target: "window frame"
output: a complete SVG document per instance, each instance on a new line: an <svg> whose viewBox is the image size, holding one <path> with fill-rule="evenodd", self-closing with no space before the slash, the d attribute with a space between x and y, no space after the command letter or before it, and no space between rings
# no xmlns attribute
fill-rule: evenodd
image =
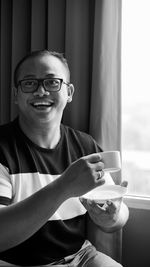
<svg viewBox="0 0 150 267"><path fill-rule="evenodd" d="M150 196L146 196L138 194L127 193L124 197L124 201L127 205L129 208L142 209L146 210L150 210ZM131 4L129 1L129 8L131 8ZM123 12L123 2L122 4L122 14ZM122 25L123 23L123 14L122 16ZM122 154L124 150L122 147ZM134 13L133 11L133 15L134 17ZM123 33L122 31L122 35L123 37ZM122 176L123 178L123 174L122 172ZM132 4L134 4L133 1ZM123 39L122 42L123 44ZM123 0L125 1L127 0ZM143 45L144 47L144 44ZM142 54L142 51L141 52ZM122 163L123 165L123 162Z"/></svg>

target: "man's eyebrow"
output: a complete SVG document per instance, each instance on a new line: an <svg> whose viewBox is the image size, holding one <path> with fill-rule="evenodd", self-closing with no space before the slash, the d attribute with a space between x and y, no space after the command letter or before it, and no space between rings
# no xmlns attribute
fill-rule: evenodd
<svg viewBox="0 0 150 267"><path fill-rule="evenodd" d="M29 75L25 75L23 78L27 79L25 78L32 78L36 76L34 74L30 74Z"/></svg>
<svg viewBox="0 0 150 267"><path fill-rule="evenodd" d="M34 74L28 74L23 77L24 79L31 78L36 78L36 75ZM56 75L52 73L48 73L50 74L46 74L45 77L56 77Z"/></svg>
<svg viewBox="0 0 150 267"><path fill-rule="evenodd" d="M56 74L50 73L48 74L46 74L45 77L56 77Z"/></svg>

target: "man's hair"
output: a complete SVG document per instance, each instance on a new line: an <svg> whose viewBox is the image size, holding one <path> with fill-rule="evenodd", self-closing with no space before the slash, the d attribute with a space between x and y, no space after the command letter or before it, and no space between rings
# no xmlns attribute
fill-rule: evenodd
<svg viewBox="0 0 150 267"><path fill-rule="evenodd" d="M67 71L68 75L68 83L70 80L70 72L67 60L66 59L63 55L63 53L55 52L56 51L42 50L36 50L38 51L33 51L29 53L20 60L16 66L14 72L14 84L16 88L18 85L17 81L19 73L20 68L25 61L32 58L48 55L46 56L50 56L50 55L55 57L59 59L64 65Z"/></svg>

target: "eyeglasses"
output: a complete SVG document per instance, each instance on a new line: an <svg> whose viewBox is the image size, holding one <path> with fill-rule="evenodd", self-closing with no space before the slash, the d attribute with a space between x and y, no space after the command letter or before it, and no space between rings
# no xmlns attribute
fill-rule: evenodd
<svg viewBox="0 0 150 267"><path fill-rule="evenodd" d="M63 79L57 78L47 78L45 79L28 79L20 80L18 83L18 85L20 85L22 92L27 93L31 93L35 92L38 88L41 83L42 85L46 91L51 92L56 92L60 90L63 83L69 86L69 83L64 82Z"/></svg>

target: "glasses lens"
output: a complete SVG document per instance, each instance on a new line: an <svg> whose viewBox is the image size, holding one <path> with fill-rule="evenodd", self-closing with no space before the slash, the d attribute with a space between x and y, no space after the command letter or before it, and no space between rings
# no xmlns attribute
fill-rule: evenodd
<svg viewBox="0 0 150 267"><path fill-rule="evenodd" d="M60 90L61 84L61 80L59 79L52 78L50 79L45 79L44 82L44 86L47 91L56 91Z"/></svg>
<svg viewBox="0 0 150 267"><path fill-rule="evenodd" d="M21 85L23 92L32 92L36 90L38 86L38 81L36 80L23 80L22 82L21 80Z"/></svg>

